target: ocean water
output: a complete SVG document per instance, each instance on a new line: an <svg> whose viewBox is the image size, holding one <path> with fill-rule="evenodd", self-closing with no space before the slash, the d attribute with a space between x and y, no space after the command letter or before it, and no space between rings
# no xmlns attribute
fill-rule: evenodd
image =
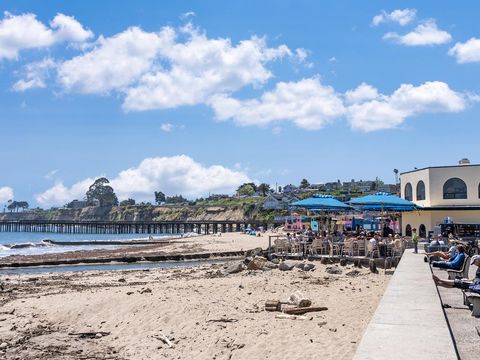
<svg viewBox="0 0 480 360"><path fill-rule="evenodd" d="M107 248L110 249L121 247L123 245L59 245L55 245L44 242L44 240L53 240L69 242L70 241L85 241L100 240L104 241L125 240L148 240L150 234L70 234L27 232L0 232L0 258L13 255L32 255L82 250L103 249ZM171 234L152 234L155 240L161 240L162 238L171 237ZM131 247L136 245L127 245Z"/></svg>
<svg viewBox="0 0 480 360"><path fill-rule="evenodd" d="M222 264L228 261L224 260L203 260L201 261L185 261L169 262L147 263L121 264L97 264L87 265L65 266L21 268L7 269L0 269L0 275L28 274L49 273L68 272L91 271L109 271L138 270L160 268L192 267L216 264Z"/></svg>

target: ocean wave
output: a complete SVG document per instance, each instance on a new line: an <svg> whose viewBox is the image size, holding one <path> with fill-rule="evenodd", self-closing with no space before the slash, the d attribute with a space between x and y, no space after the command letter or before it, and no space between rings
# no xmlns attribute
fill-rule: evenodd
<svg viewBox="0 0 480 360"><path fill-rule="evenodd" d="M47 243L39 242L41 243L35 243L30 242L26 243L19 243L4 245L6 246L10 249L16 249L35 248L49 246Z"/></svg>

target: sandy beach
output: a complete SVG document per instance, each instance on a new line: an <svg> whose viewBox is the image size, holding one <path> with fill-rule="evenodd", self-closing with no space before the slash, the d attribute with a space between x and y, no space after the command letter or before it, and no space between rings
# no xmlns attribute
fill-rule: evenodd
<svg viewBox="0 0 480 360"><path fill-rule="evenodd" d="M268 246L268 236L272 233L266 233L259 237L252 236L242 233L225 233L220 236L208 235L204 235L180 238L174 238L168 241L161 241L157 244L149 245L139 245L125 246L117 248L111 248L53 253L49 253L41 255L19 255L0 258L0 264L25 263L36 263L50 261L61 261L79 259L109 259L113 258L134 256L138 257L147 256L163 256L183 254L211 254L225 252L243 251L258 248L266 249ZM132 234L133 239L136 234ZM68 251L68 246L64 248Z"/></svg>
<svg viewBox="0 0 480 360"><path fill-rule="evenodd" d="M382 272L373 275L368 269L356 269L352 266L340 267L342 274L328 274L324 265L317 261L314 271L304 272L298 269L284 272L277 269L266 271L244 271L236 274L224 275L225 263L199 267L126 271L61 273L53 274L1 276L0 346L3 357L9 359L266 359L351 359L364 330L376 308L390 277ZM264 312L265 300L286 300L294 291L300 291L313 301L313 305L329 307L327 311L307 313L305 320L277 319L274 312ZM160 339L165 336L173 343L171 348ZM93 337L82 337L81 333L91 333Z"/></svg>

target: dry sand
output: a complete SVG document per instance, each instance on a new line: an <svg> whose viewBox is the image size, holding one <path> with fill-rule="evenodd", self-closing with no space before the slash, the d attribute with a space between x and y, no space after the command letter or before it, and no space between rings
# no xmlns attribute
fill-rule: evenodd
<svg viewBox="0 0 480 360"><path fill-rule="evenodd" d="M225 265L212 265L193 268L122 271L0 276L3 289L0 293L0 343L7 343L6 349L0 350L0 358L13 359L244 359L351 359L366 327L383 293L390 276L382 274L372 274L366 269L355 270L350 266L342 268L343 274L333 275L325 273L326 266L316 262L316 269L311 272L303 272L297 269L284 273L277 269L269 271L248 271L226 276L220 274ZM306 314L307 320L275 319L275 313L263 311L265 300L286 300L290 294L299 290L313 301L314 305L328 307L327 311ZM84 332L107 332L105 336L92 339L70 334ZM229 248L232 238L224 244L211 244L213 249ZM174 343L172 349L160 340L162 333ZM246 238L250 248L258 246L249 240L262 238Z"/></svg>

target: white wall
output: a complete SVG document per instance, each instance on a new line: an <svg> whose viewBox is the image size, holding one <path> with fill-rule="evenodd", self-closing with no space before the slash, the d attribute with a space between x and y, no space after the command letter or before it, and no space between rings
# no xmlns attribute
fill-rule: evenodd
<svg viewBox="0 0 480 360"><path fill-rule="evenodd" d="M406 173L401 175L401 197L405 197L405 186L409 181L412 185L413 193L413 201L419 205L424 207L445 206L480 206L480 202L478 188L480 181L480 166L476 165L466 165L462 166L431 168ZM443 187L446 181L451 178L460 178L467 184L467 199L443 199ZM416 201L416 186L419 180L423 180L426 188L426 199L423 201Z"/></svg>

